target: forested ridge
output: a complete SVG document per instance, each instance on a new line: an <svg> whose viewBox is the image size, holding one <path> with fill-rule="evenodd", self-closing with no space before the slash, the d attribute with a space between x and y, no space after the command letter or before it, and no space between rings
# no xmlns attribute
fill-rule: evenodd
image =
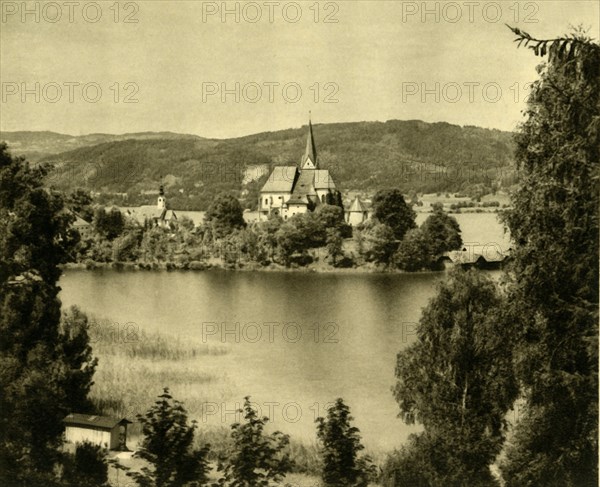
<svg viewBox="0 0 600 487"><path fill-rule="evenodd" d="M304 151L306 131L304 127L221 140L174 134L131 134L129 139L121 140L124 136L84 136L92 144L38 158L40 162L54 165L55 169L49 174L48 184L66 190L80 187L103 193L128 193L130 204L150 203L140 196L141 191L155 189L160 181L165 181L179 209L205 209L217 193L224 191L241 191L244 171L257 165L296 165ZM404 191L430 192L445 191L464 191L475 184L511 185L513 141L511 133L469 126L463 127L446 123L426 123L418 120L408 121L392 120L385 122L370 122L315 124L314 128L320 166L329 169L341 190L359 190L372 193L381 188L396 186ZM0 136L6 141L15 154L32 153L24 133L4 133ZM32 133L31 139L39 140L39 133ZM18 147L11 147L11 140L18 141ZM55 150L66 145L62 143L53 145ZM36 147L39 151L41 146L38 140ZM256 171L257 178L263 173Z"/></svg>

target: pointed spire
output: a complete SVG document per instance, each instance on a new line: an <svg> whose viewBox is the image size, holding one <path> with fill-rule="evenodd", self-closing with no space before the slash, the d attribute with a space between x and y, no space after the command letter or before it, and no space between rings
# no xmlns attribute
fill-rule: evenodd
<svg viewBox="0 0 600 487"><path fill-rule="evenodd" d="M307 142L304 156L302 160L301 168L313 168L317 168L317 154L316 147L313 134L311 117L311 113L309 110L309 120ZM310 160L307 167L307 161Z"/></svg>

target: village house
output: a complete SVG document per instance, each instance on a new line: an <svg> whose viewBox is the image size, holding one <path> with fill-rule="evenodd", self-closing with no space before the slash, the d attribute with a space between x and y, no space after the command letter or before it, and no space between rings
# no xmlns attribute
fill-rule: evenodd
<svg viewBox="0 0 600 487"><path fill-rule="evenodd" d="M68 443L75 444L87 442L112 450L128 451L126 443L127 439L127 425L132 423L126 419L118 419L106 416L91 415L75 413L71 413L65 417L63 421L65 425L65 438Z"/></svg>
<svg viewBox="0 0 600 487"><path fill-rule="evenodd" d="M259 220L265 220L272 214L279 215L284 219L313 210L320 205L334 201L338 194L335 183L328 170L319 168L319 162L313 132L312 124L309 120L306 148L299 166L280 166L274 167L267 181L260 192L258 208Z"/></svg>
<svg viewBox="0 0 600 487"><path fill-rule="evenodd" d="M92 224L88 222L75 213L74 212L75 220L72 225L75 230L77 230L82 237L88 235L92 232L93 228Z"/></svg>

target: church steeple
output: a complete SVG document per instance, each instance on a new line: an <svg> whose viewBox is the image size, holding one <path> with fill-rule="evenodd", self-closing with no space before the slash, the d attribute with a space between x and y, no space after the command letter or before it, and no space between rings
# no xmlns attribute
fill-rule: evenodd
<svg viewBox="0 0 600 487"><path fill-rule="evenodd" d="M301 169L317 169L317 156L316 145L315 145L312 127L311 117L309 111L309 120L307 141L306 146L305 153L302 159Z"/></svg>
<svg viewBox="0 0 600 487"><path fill-rule="evenodd" d="M164 188L162 184L161 184L159 188L159 194L157 203L157 207L160 209L166 209L166 198L164 192Z"/></svg>

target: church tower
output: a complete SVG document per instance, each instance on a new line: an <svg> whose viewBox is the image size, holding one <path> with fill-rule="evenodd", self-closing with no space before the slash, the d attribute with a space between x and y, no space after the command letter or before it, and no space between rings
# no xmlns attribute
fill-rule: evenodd
<svg viewBox="0 0 600 487"><path fill-rule="evenodd" d="M166 209L166 197L165 197L163 185L160 185L159 192L159 194L157 204L157 208L162 209Z"/></svg>
<svg viewBox="0 0 600 487"><path fill-rule="evenodd" d="M317 160L317 155L316 146L314 140L312 125L311 121L310 112L309 113L309 121L307 141L305 152L300 165L301 170L308 169L318 169Z"/></svg>

